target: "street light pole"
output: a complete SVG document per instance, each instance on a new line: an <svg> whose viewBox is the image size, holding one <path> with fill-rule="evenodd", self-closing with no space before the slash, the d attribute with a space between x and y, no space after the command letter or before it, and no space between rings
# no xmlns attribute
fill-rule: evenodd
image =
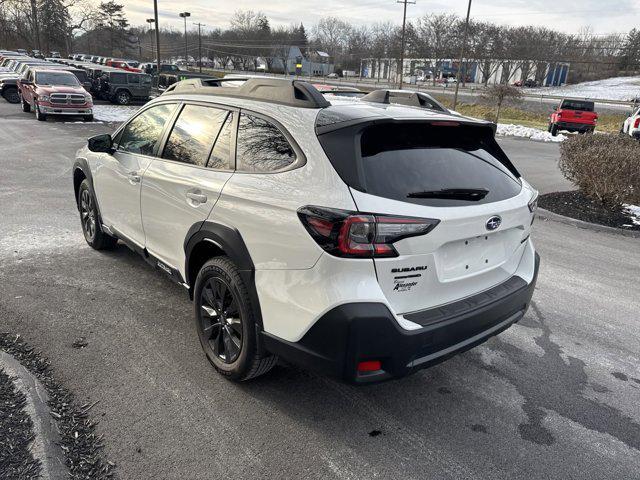
<svg viewBox="0 0 640 480"><path fill-rule="evenodd" d="M405 46L406 17L407 9L407 4L415 4L415 1L403 0L397 0L396 4L397 3L403 3L403 12L402 35L401 47L400 58L400 70L399 89L402 89L403 83L404 62Z"/></svg>
<svg viewBox="0 0 640 480"><path fill-rule="evenodd" d="M201 27L206 25L199 22L197 23L193 22L198 26L198 54L199 58L198 62L199 68L199 72L202 73L202 53L201 32Z"/></svg>
<svg viewBox="0 0 640 480"><path fill-rule="evenodd" d="M154 0L154 15L155 31L156 43L157 59L156 57L157 65L157 75L159 75L161 71L161 60L160 39L159 30L158 15L158 11L157 0Z"/></svg>
<svg viewBox="0 0 640 480"><path fill-rule="evenodd" d="M149 18L145 20L149 25L149 30L150 34L152 30L152 24L156 23L154 22L156 21L152 18ZM155 48L153 44L153 38L151 42L152 55L152 59L153 61L153 56L155 56Z"/></svg>
<svg viewBox="0 0 640 480"><path fill-rule="evenodd" d="M461 72L464 58L465 54L469 23L472 0L469 0L467 13L464 30L463 39L461 50L460 58L457 73L457 78L453 103L453 109L455 110L457 105ZM466 70L465 73L466 76Z"/></svg>
<svg viewBox="0 0 640 480"><path fill-rule="evenodd" d="M184 19L184 25L185 47L185 64L188 68L188 53L187 32L187 19L191 14L188 12L183 12L178 15Z"/></svg>

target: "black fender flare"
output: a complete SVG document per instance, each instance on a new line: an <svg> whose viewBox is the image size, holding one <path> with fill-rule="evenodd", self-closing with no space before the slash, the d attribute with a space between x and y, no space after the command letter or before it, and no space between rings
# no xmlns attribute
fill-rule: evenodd
<svg viewBox="0 0 640 480"><path fill-rule="evenodd" d="M76 172L80 170L88 181L92 192L96 200L95 202L99 217L101 218L101 214L100 207L97 201L97 197L95 191L93 179L91 170L86 159L84 158L77 158L74 163L72 169L72 181L74 180ZM76 203L76 207L79 209L77 194L74 183L73 187L74 189L74 196Z"/></svg>
<svg viewBox="0 0 640 480"><path fill-rule="evenodd" d="M192 225L187 234L184 242L185 258L185 271L187 275L187 281L190 287L191 294L195 286L195 278L190 278L189 271L190 257L195 247L203 242L211 243L222 251L238 268L241 276L247 288L254 311L254 317L259 328L263 327L260 304L255 283L255 266L241 234L237 229L211 221L204 221Z"/></svg>

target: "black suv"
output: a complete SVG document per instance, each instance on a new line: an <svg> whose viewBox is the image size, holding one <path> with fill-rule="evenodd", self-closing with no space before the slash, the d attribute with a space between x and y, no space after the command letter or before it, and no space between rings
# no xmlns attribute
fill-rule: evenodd
<svg viewBox="0 0 640 480"><path fill-rule="evenodd" d="M133 100L141 100L145 101L149 99L150 92L152 84L150 75L132 72L120 71L106 71L100 76L97 87L99 97L121 105L127 105Z"/></svg>

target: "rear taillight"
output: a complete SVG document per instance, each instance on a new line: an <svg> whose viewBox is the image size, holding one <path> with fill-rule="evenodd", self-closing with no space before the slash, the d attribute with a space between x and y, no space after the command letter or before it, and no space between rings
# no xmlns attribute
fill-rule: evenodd
<svg viewBox="0 0 640 480"><path fill-rule="evenodd" d="M635 120L633 128L636 129L640 128L640 117L639 117Z"/></svg>
<svg viewBox="0 0 640 480"><path fill-rule="evenodd" d="M398 253L392 244L404 238L427 234L438 224L439 220L422 218L369 214L361 214L356 212L312 206L308 206L298 209L298 215L306 229L318 244L327 252L336 256L353 258L396 257Z"/></svg>

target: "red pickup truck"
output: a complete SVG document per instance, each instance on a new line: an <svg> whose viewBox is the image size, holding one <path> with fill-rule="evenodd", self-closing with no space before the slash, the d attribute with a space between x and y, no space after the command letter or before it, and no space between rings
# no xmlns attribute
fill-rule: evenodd
<svg viewBox="0 0 640 480"><path fill-rule="evenodd" d="M106 65L115 68L119 68L128 71L138 73L142 71L136 67L140 64L138 62L123 60L111 59L106 62Z"/></svg>
<svg viewBox="0 0 640 480"><path fill-rule="evenodd" d="M26 112L35 111L37 120L45 121L48 115L74 115L81 116L87 121L93 121L93 104L92 97L82 86L75 75L69 71L45 69L30 68L24 77L18 80L18 87L21 100L22 110Z"/></svg>
<svg viewBox="0 0 640 480"><path fill-rule="evenodd" d="M564 99L559 106L555 108L550 117L548 130L553 136L557 135L559 130L565 130L569 132L591 133L595 130L597 123L598 115L594 110L594 101L571 99Z"/></svg>

